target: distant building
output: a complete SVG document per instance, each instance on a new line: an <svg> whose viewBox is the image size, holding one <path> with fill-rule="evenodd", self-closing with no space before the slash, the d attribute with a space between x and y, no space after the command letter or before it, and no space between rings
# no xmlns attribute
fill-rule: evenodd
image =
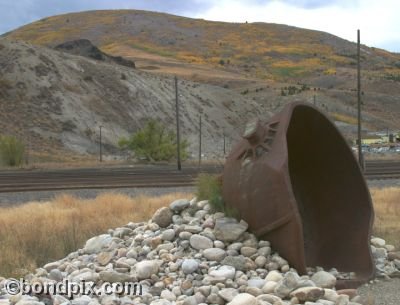
<svg viewBox="0 0 400 305"><path fill-rule="evenodd" d="M367 145L380 144L385 143L384 137L377 135L364 135L363 137L362 135L361 144L363 145ZM358 144L358 140L355 140L355 144Z"/></svg>

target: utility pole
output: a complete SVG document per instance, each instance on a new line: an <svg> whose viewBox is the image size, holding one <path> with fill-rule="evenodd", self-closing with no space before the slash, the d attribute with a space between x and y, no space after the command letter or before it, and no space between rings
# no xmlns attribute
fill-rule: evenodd
<svg viewBox="0 0 400 305"><path fill-rule="evenodd" d="M226 136L224 131L223 136L223 152L225 158L226 152Z"/></svg>
<svg viewBox="0 0 400 305"><path fill-rule="evenodd" d="M201 161L202 155L201 157L202 149L202 117L200 114L199 123L199 157L198 155L199 159L199 168L201 165Z"/></svg>
<svg viewBox="0 0 400 305"><path fill-rule="evenodd" d="M100 135L99 150L99 161L102 162L102 127L104 126L100 125L99 127L100 131Z"/></svg>
<svg viewBox="0 0 400 305"><path fill-rule="evenodd" d="M358 28L357 33L357 91L358 113L358 156L360 168L364 171L364 166L362 148L361 124L361 77L360 56L360 31Z"/></svg>
<svg viewBox="0 0 400 305"><path fill-rule="evenodd" d="M176 119L177 137L177 168L180 172L181 170L181 165L180 146L180 136L179 117L179 108L178 89L178 81L176 75L174 79L175 81L175 91L176 109Z"/></svg>

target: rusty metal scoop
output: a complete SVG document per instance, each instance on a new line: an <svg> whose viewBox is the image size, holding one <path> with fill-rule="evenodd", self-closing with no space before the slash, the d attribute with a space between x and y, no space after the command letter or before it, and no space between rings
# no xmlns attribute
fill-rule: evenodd
<svg viewBox="0 0 400 305"><path fill-rule="evenodd" d="M223 197L227 205L235 208L242 218L248 222L250 230L260 238L271 242L273 248L291 263L299 273L306 274L306 267L320 266L328 269L334 267L343 272L355 272L356 276L351 280L339 280L336 288L353 288L369 280L375 274L369 243L374 214L371 198L364 178L352 151L334 124L316 108L308 104L296 102L288 105L267 123L255 121L247 125L243 138L229 155L224 168L223 177Z"/></svg>

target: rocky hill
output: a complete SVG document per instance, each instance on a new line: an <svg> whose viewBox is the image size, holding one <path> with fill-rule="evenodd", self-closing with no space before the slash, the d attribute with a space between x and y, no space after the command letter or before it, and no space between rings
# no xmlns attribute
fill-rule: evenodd
<svg viewBox="0 0 400 305"><path fill-rule="evenodd" d="M114 63L132 68L135 68L135 64L133 61L127 60L122 57L118 56L118 57L108 55L100 50L95 46L87 39L79 39L65 42L55 47L55 49L61 51L69 53L74 55L78 55L82 56L101 61L109 62Z"/></svg>
<svg viewBox="0 0 400 305"><path fill-rule="evenodd" d="M276 24L260 23L234 23L214 22L198 19L192 19L160 13L130 10L106 10L75 13L46 18L20 28L5 35L8 37L46 46L54 46L69 40L87 38L107 53L134 57L143 53L180 60L187 63L204 64L221 67L230 72L239 72L253 77L283 80L303 80L314 76L333 75L347 68L354 68L356 52L355 44L327 33ZM399 71L400 55L377 49L363 46L362 51L365 67L373 74L387 73L391 70Z"/></svg>
<svg viewBox="0 0 400 305"><path fill-rule="evenodd" d="M175 128L175 92L173 78L156 75L112 63L99 61L21 42L16 42L2 38L0 42L0 127L1 133L16 135L28 143L31 150L39 156L44 155L56 158L67 152L96 154L98 150L99 136L99 125L103 126L103 142L108 153L114 152L119 138L128 135L142 127L150 117L162 121L170 128ZM215 86L179 80L179 96L181 104L181 123L183 135L190 141L190 152L197 151L199 114L203 115L203 150L208 157L222 152L223 138L224 131L231 139L241 133L235 128L244 124L243 113L258 116L268 115L255 102L233 91Z"/></svg>
<svg viewBox="0 0 400 305"><path fill-rule="evenodd" d="M218 152L224 129L230 137L251 117L259 115L263 120L287 103L297 100L309 101L331 116L350 140L356 135L356 45L331 34L276 24L258 23L228 23L186 18L160 13L130 10L84 12L48 17L5 34L0 52L3 94L12 105L22 103L26 106L8 110L13 114L1 120L4 125L13 116L13 121L20 122L19 133L27 129L33 131L26 118L32 116L37 120L40 112L37 104L18 101L20 96L36 99L47 105L44 123L51 132L40 132L40 136L58 147L66 146L77 151L95 152L98 125L104 124L107 144L114 145L119 135L125 135L143 125L145 118L153 115L171 125L174 117L172 76L178 75L180 79L185 133L191 142L191 152L196 151L196 127L199 114L203 112L206 122L205 141L211 143L203 148ZM400 92L400 55L362 45L362 73L363 125L365 131L400 130ZM134 61L136 70L125 68L110 60L100 63L80 57L52 51L44 47L53 48L64 43L64 51L94 57L104 53L123 62ZM18 54L25 53L21 49L35 50L26 58ZM71 41L80 41L80 48L71 47ZM9 42L16 40L43 47L34 47L25 43ZM28 112L28 103L37 110ZM43 57L55 58L48 63ZM8 72L10 66L14 67L12 73ZM11 107L6 103L2 103L2 107ZM54 105L63 104L60 110ZM29 67L29 73L24 72Z"/></svg>

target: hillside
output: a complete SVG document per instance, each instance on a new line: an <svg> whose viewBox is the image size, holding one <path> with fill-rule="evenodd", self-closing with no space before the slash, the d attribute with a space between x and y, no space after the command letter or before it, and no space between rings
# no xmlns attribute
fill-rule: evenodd
<svg viewBox="0 0 400 305"><path fill-rule="evenodd" d="M142 127L149 117L162 121L170 128L175 127L175 95L173 78L154 75L119 65L90 59L20 42L15 42L2 38L0 42L0 133L17 135L26 142L37 157L44 156L56 159L67 153L96 154L98 150L99 136L99 125L103 126L103 141L107 153L113 153L119 138L128 135ZM268 116L256 103L237 93L220 87L180 80L179 87L181 106L182 135L190 141L190 151L194 153L197 149L199 113L203 115L203 149L207 157L222 152L224 131L230 139L238 136L240 132L234 128L244 125L242 113L248 113L255 116Z"/></svg>
<svg viewBox="0 0 400 305"><path fill-rule="evenodd" d="M266 79L288 80L335 74L342 69L354 67L356 50L354 44L338 37L322 32L275 24L259 23L233 23L215 22L181 17L160 13L129 10L115 10L111 11L92 11L62 15L46 18L20 28L6 35L11 38L18 39L41 45L52 46L71 40L86 38L106 52L127 57L142 57L150 60L152 55L175 59L194 64L204 64L221 67L228 72L239 72L249 76ZM399 72L400 55L387 52L383 50L363 46L362 53L365 66L375 77L382 74Z"/></svg>
<svg viewBox="0 0 400 305"><path fill-rule="evenodd" d="M52 121L47 123L52 132L46 139L59 139L62 131L63 139L56 143L78 150L84 142L85 151L96 151L96 125L108 122L110 130L119 135L125 135L141 126L146 116L156 116L172 126L173 112L173 90L172 75L181 77L182 97L187 108L184 115L186 134L192 142L191 150L196 151L197 136L195 131L198 115L203 111L208 127L205 136L212 147L225 129L228 134L239 135L239 130L251 116L258 115L264 119L287 103L296 100L310 101L332 117L349 139L354 138L356 129L356 44L327 33L268 23L228 23L186 18L160 13L130 10L114 10L109 11L92 11L48 17L5 34L6 48L0 49L1 61L15 67L14 74L9 75L4 65L0 67L12 90L7 93L9 100L26 94L35 101L39 95L44 104L57 104L53 100L60 100L70 106L63 106L64 111L60 118L57 108L48 108L48 118L51 113ZM400 55L362 45L362 88L364 131L400 131ZM110 62L96 64L91 60L54 51L43 47L54 48L60 44L87 39L102 52L134 62L136 70L123 67ZM60 130L60 121L72 118L78 112L77 122L81 119L86 123L77 123L73 132L83 138L66 139L70 131ZM25 64L36 70L31 60L37 65L46 65L49 74L35 78L24 74ZM9 55L16 53L11 49L20 47L37 50L32 59ZM49 54L57 64L51 65L40 59L41 54ZM23 109L14 117L22 122L28 115ZM16 86L21 75L31 87ZM106 132L108 144L116 144L116 137ZM42 93L48 89L41 88L42 78L46 79L50 93ZM22 42L9 42L16 40L23 41L40 47L34 47ZM139 94L133 87L141 87Z"/></svg>

